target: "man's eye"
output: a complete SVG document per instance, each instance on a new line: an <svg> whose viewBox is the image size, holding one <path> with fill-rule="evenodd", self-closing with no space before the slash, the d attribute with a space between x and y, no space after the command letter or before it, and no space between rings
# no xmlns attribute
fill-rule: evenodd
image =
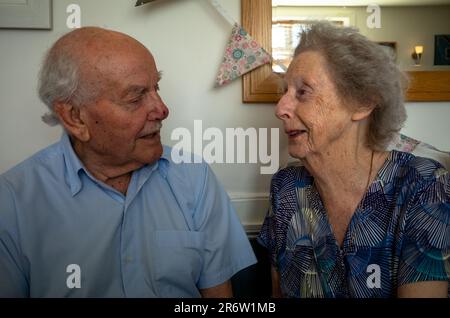
<svg viewBox="0 0 450 318"><path fill-rule="evenodd" d="M156 90L154 91L159 91L160 89L159 84L156 84L154 88Z"/></svg>
<svg viewBox="0 0 450 318"><path fill-rule="evenodd" d="M134 99L129 102L132 104L139 104L142 100L142 96L139 97Z"/></svg>

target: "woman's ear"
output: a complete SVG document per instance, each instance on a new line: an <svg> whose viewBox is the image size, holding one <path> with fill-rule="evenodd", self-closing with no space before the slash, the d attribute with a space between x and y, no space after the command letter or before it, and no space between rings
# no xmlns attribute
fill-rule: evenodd
<svg viewBox="0 0 450 318"><path fill-rule="evenodd" d="M83 142L87 142L90 138L89 130L87 125L81 118L81 112L80 108L76 107L69 103L61 102L56 102L54 106L55 113L56 113L60 121L69 134Z"/></svg>
<svg viewBox="0 0 450 318"><path fill-rule="evenodd" d="M369 117L372 112L376 107L375 105L369 105L361 107L360 107L353 113L352 117L351 117L353 121L360 121L365 119Z"/></svg>

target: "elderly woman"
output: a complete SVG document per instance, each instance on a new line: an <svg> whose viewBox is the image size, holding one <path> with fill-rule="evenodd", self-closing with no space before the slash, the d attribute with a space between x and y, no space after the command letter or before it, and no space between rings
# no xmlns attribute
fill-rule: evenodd
<svg viewBox="0 0 450 318"><path fill-rule="evenodd" d="M276 116L283 121L285 131L289 139L289 154L303 162L303 166L288 167L279 171L272 179L269 211L258 239L268 250L272 264L273 295L289 297L447 297L450 272L450 178L448 173L438 162L397 151L386 152L386 147L402 126L406 118L403 97L406 79L385 51L352 28L337 27L322 21L301 34L301 40L285 77L284 93L276 108Z"/></svg>

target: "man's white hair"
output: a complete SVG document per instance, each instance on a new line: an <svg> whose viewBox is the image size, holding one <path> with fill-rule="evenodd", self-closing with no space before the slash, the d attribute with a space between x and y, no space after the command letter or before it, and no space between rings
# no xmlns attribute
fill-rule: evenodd
<svg viewBox="0 0 450 318"><path fill-rule="evenodd" d="M59 120L54 111L54 105L55 101L68 102L72 100L80 83L79 68L78 62L68 54L63 51L55 52L51 49L46 56L39 77L39 98L46 104L50 111L42 116L42 120L50 126L54 126L58 124Z"/></svg>
<svg viewBox="0 0 450 318"><path fill-rule="evenodd" d="M38 92L40 99L48 106L49 112L42 116L42 120L49 125L52 126L59 124L59 119L54 110L55 102L71 103L73 107L80 107L94 100L101 92L101 82L92 74L86 75L86 69L89 63L86 63L87 58L81 51L83 41L109 31L100 28L90 27L85 27L71 32L65 35L56 42L50 49L45 56L39 76Z"/></svg>

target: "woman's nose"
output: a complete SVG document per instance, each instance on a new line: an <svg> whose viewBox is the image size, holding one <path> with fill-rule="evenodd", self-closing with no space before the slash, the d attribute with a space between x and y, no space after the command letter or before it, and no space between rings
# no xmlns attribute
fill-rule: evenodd
<svg viewBox="0 0 450 318"><path fill-rule="evenodd" d="M291 118L292 116L292 103L293 105L291 98L288 94L289 93L285 93L281 98L276 106L275 111L275 116L282 120Z"/></svg>

